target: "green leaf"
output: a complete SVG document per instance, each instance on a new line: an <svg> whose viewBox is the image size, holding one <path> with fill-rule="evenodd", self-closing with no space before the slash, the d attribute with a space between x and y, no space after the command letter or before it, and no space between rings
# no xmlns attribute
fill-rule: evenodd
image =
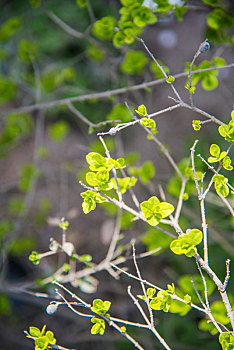
<svg viewBox="0 0 234 350"><path fill-rule="evenodd" d="M154 166L152 161L145 161L141 167L132 167L127 170L129 170L129 174L136 176L139 176L140 180L143 184L148 184L151 178L152 179L155 175L155 171Z"/></svg>
<svg viewBox="0 0 234 350"><path fill-rule="evenodd" d="M41 332L39 328L35 327L30 327L29 329L29 333L32 337L36 338L40 336L41 334Z"/></svg>
<svg viewBox="0 0 234 350"><path fill-rule="evenodd" d="M225 66L226 64L226 62L224 58L220 57L213 57L212 59L212 63L216 66L218 67Z"/></svg>
<svg viewBox="0 0 234 350"><path fill-rule="evenodd" d="M183 300L187 303L190 303L191 301L191 296L188 294L186 294L183 299L185 299Z"/></svg>
<svg viewBox="0 0 234 350"><path fill-rule="evenodd" d="M94 312L98 314L105 315L109 309L111 305L111 302L109 301L103 301L100 299L96 299L94 300L93 301L93 305L91 309Z"/></svg>
<svg viewBox="0 0 234 350"><path fill-rule="evenodd" d="M188 235L188 239L194 244L192 245L197 245L201 243L202 241L203 235L201 231L197 229L191 229L191 230Z"/></svg>
<svg viewBox="0 0 234 350"><path fill-rule="evenodd" d="M169 294L175 294L175 287L173 282L172 285L168 284L167 287L168 288L167 291Z"/></svg>
<svg viewBox="0 0 234 350"><path fill-rule="evenodd" d="M146 292L147 292L147 296L150 298L153 298L156 292L156 289L154 288L148 288Z"/></svg>
<svg viewBox="0 0 234 350"><path fill-rule="evenodd" d="M221 136L225 138L225 140L229 141L230 142L234 141L234 114L232 110L231 116L232 118L228 125L221 125L218 129L219 132Z"/></svg>
<svg viewBox="0 0 234 350"><path fill-rule="evenodd" d="M153 14L152 13L150 8L145 6L141 6L139 7L138 7L132 11L133 21L135 25L139 27L143 27L147 25L148 24L152 24L156 23L157 19L155 15Z"/></svg>
<svg viewBox="0 0 234 350"><path fill-rule="evenodd" d="M201 1L207 5L214 7L218 6L221 1L222 0L203 0Z"/></svg>
<svg viewBox="0 0 234 350"><path fill-rule="evenodd" d="M216 76L210 74L208 75L207 75L203 78L201 83L203 88L208 91L210 91L216 89L218 85L218 80Z"/></svg>
<svg viewBox="0 0 234 350"><path fill-rule="evenodd" d="M31 255L30 253L29 259L34 265L38 265L40 262L40 254L39 256L38 252L34 251L32 251Z"/></svg>
<svg viewBox="0 0 234 350"><path fill-rule="evenodd" d="M87 6L88 0L76 0L77 5L81 8L83 8Z"/></svg>
<svg viewBox="0 0 234 350"><path fill-rule="evenodd" d="M154 120L149 118L141 118L140 123L148 128L152 129L156 129L156 124Z"/></svg>
<svg viewBox="0 0 234 350"><path fill-rule="evenodd" d="M95 209L96 207L96 203L102 203L106 201L106 199L96 192L88 190L89 191L83 192L80 194L83 199L84 197L84 200L82 204L82 207L85 214L88 214L90 211Z"/></svg>
<svg viewBox="0 0 234 350"><path fill-rule="evenodd" d="M125 163L125 159L123 158L118 158L118 159L114 161L114 165L115 169L122 169L126 167Z"/></svg>
<svg viewBox="0 0 234 350"><path fill-rule="evenodd" d="M192 123L192 125L195 131L197 131L201 129L200 121L201 122L200 120L193 120Z"/></svg>
<svg viewBox="0 0 234 350"><path fill-rule="evenodd" d="M92 172L88 172L86 175L86 180L88 184L94 187L98 187L102 185L107 183L109 180L109 172L107 171L100 171L96 173Z"/></svg>
<svg viewBox="0 0 234 350"><path fill-rule="evenodd" d="M183 316L185 315L191 310L191 306L184 303L175 299L173 299L173 300L170 307L170 313L175 313L181 315L179 316Z"/></svg>
<svg viewBox="0 0 234 350"><path fill-rule="evenodd" d="M225 197L227 197L229 193L229 189L227 185L228 181L229 180L222 175L214 175L213 178L214 184L216 191Z"/></svg>
<svg viewBox="0 0 234 350"><path fill-rule="evenodd" d="M46 336L40 336L42 337L37 337L39 338L35 339L35 350L46 350L48 345L49 345L49 342Z"/></svg>
<svg viewBox="0 0 234 350"><path fill-rule="evenodd" d="M54 333L51 331L47 331L46 334L47 339L50 345L51 344L55 344L56 343L56 339L54 337Z"/></svg>
<svg viewBox="0 0 234 350"><path fill-rule="evenodd" d="M93 322L94 324L91 330L91 334L95 335L98 334L103 335L105 331L105 321L103 319L93 318L91 320L92 324Z"/></svg>
<svg viewBox="0 0 234 350"><path fill-rule="evenodd" d="M19 115L15 113L12 113L5 116L5 125L4 129L1 130L0 137L0 157L2 157L6 156L6 153L18 144L22 137L27 136L30 132L32 128L33 125L31 116L27 114L21 114ZM0 104L1 102L1 84L0 86ZM0 78L0 83L1 81L1 76Z"/></svg>
<svg viewBox="0 0 234 350"><path fill-rule="evenodd" d="M59 227L63 229L63 230L67 230L69 226L69 222L67 221L62 221L59 225Z"/></svg>
<svg viewBox="0 0 234 350"><path fill-rule="evenodd" d="M40 173L39 169L33 164L25 164L25 165L21 167L18 184L19 189L22 191L27 192L32 189L33 185L35 180L39 177Z"/></svg>
<svg viewBox="0 0 234 350"><path fill-rule="evenodd" d="M219 158L220 153L220 149L218 145L214 144L213 143L210 147L210 154L214 157Z"/></svg>
<svg viewBox="0 0 234 350"><path fill-rule="evenodd" d="M15 226L13 222L14 221L11 221L7 219L3 219L1 220L0 221L0 239L4 238L5 235L9 235L10 233L14 231Z"/></svg>
<svg viewBox="0 0 234 350"><path fill-rule="evenodd" d="M37 45L35 42L30 42L24 39L20 41L18 45L19 55L19 59L23 62L27 64L29 64L33 62L37 59L38 54Z"/></svg>
<svg viewBox="0 0 234 350"><path fill-rule="evenodd" d="M154 74L156 79L164 78L164 73L163 75L162 69L163 69L165 73L169 74L170 71L168 67L162 63L163 62L157 59L158 66L153 60L150 64L150 69L153 73ZM160 65L162 68L161 70L159 67Z"/></svg>
<svg viewBox="0 0 234 350"><path fill-rule="evenodd" d="M212 10L207 16L207 23L209 27L215 30L217 30L221 28L231 28L233 25L234 20L233 17L224 12L222 9L217 8L217 9Z"/></svg>
<svg viewBox="0 0 234 350"><path fill-rule="evenodd" d="M155 226L160 222L161 218L161 214L158 213L160 201L159 200L157 197L153 196L154 197L149 198L149 200L145 201L140 204L141 208L142 211L147 220L150 225Z"/></svg>
<svg viewBox="0 0 234 350"><path fill-rule="evenodd" d="M162 303L160 299L158 298L154 298L154 299L150 301L150 307L154 310L161 310L162 308Z"/></svg>
<svg viewBox="0 0 234 350"><path fill-rule="evenodd" d="M1 105L15 98L16 94L17 91L15 82L12 81L8 78L6 78L0 74L0 105Z"/></svg>
<svg viewBox="0 0 234 350"><path fill-rule="evenodd" d="M66 263L64 263L62 267L63 268L63 272L67 273L67 271L68 273L71 267L70 264Z"/></svg>
<svg viewBox="0 0 234 350"><path fill-rule="evenodd" d="M7 204L7 210L9 214L13 216L17 216L24 212L25 208L25 203L23 199L22 198L18 198L14 197L10 199Z"/></svg>
<svg viewBox="0 0 234 350"><path fill-rule="evenodd" d="M148 58L146 56L142 51L141 51L132 50L128 51L121 65L121 68L124 73L132 75L133 74L139 74L143 72L144 68L148 62Z"/></svg>
<svg viewBox="0 0 234 350"><path fill-rule="evenodd" d="M182 249L179 241L177 240L173 240L170 245L170 248L173 252L174 253L178 255L182 255L183 254L183 250Z"/></svg>
<svg viewBox="0 0 234 350"><path fill-rule="evenodd" d="M105 59L105 51L101 49L101 48L96 45L90 45L86 50L86 54L88 58L92 60L96 63L100 63L104 61Z"/></svg>
<svg viewBox="0 0 234 350"><path fill-rule="evenodd" d="M223 350L233 350L234 348L234 336L228 332L224 332L219 335L219 342L221 345Z"/></svg>
<svg viewBox="0 0 234 350"><path fill-rule="evenodd" d="M66 136L69 130L69 126L68 123L63 120L56 122L48 127L48 134L50 138L53 142L61 142Z"/></svg>
<svg viewBox="0 0 234 350"><path fill-rule="evenodd" d="M13 239L9 245L9 253L13 256L21 256L26 254L32 250L35 247L36 243L35 237L31 235L28 234L24 235L24 236Z"/></svg>
<svg viewBox="0 0 234 350"><path fill-rule="evenodd" d="M4 42L10 39L22 25L22 21L20 17L13 17L3 23L0 28L0 42Z"/></svg>
<svg viewBox="0 0 234 350"><path fill-rule="evenodd" d="M175 293L182 298L184 298L185 293L186 294L190 295L193 302L196 303L200 303L199 299L194 289L193 284L190 279L193 279L195 283L197 289L202 298L202 300L205 300L204 288L204 284L202 279L200 275L184 275L178 280L179 290ZM207 292L209 297L214 291L216 287L214 283L209 277L205 277L207 288Z"/></svg>
<svg viewBox="0 0 234 350"><path fill-rule="evenodd" d="M96 21L93 26L93 33L98 39L103 40L111 40L115 32L115 28L116 22L115 18L112 16L105 16L107 17L102 17L101 19Z"/></svg>
<svg viewBox="0 0 234 350"><path fill-rule="evenodd" d="M195 245L201 243L203 235L201 231L197 229L193 229L188 232L188 233L180 235L177 240L173 240L170 245L170 248L175 254L180 255L184 254L188 257L190 257L194 256L197 252Z"/></svg>
<svg viewBox="0 0 234 350"><path fill-rule="evenodd" d="M112 109L111 111L106 117L107 120L120 120L123 122L127 122L131 120L132 118L131 114L125 105L121 104L116 104ZM108 148L109 150L109 147Z"/></svg>
<svg viewBox="0 0 234 350"><path fill-rule="evenodd" d="M179 22L183 21L183 16L187 11L187 7L185 6L179 6L176 4L174 8L174 14Z"/></svg>
<svg viewBox="0 0 234 350"><path fill-rule="evenodd" d="M29 1L32 6L32 7L37 8L39 8L41 5L41 0L29 0Z"/></svg>
<svg viewBox="0 0 234 350"><path fill-rule="evenodd" d="M82 204L82 207L85 214L89 214L88 213L96 208L96 201L92 198L85 198Z"/></svg>
<svg viewBox="0 0 234 350"><path fill-rule="evenodd" d="M152 179L155 175L155 169L152 161L145 161L140 169L140 171L139 175L140 179L143 184L148 184L151 178Z"/></svg>
<svg viewBox="0 0 234 350"><path fill-rule="evenodd" d="M143 213L146 218L148 223L153 226L154 226L158 225L162 217L163 218L164 218L169 215L173 212L174 208L170 203L164 202L160 203L160 202L157 197L153 196L147 201L142 202L140 206Z"/></svg>
<svg viewBox="0 0 234 350"><path fill-rule="evenodd" d="M160 13L164 13L170 11L172 9L173 5L172 4L171 5L169 0L155 0L153 1L157 3L157 6L156 11Z"/></svg>
<svg viewBox="0 0 234 350"><path fill-rule="evenodd" d="M137 110L134 111L141 116L146 116L147 114L147 110L145 106L145 104L144 106L143 104L139 106ZM148 118L143 118L146 119Z"/></svg>
<svg viewBox="0 0 234 350"><path fill-rule="evenodd" d="M172 204L165 202L161 202L159 206L160 207L159 210L160 215L161 213L162 218L164 218L170 215L174 210L174 206Z"/></svg>
<svg viewBox="0 0 234 350"><path fill-rule="evenodd" d="M0 293L0 314L1 316L5 315L6 316L10 316L12 313L12 309L10 301L8 296L4 293Z"/></svg>
<svg viewBox="0 0 234 350"><path fill-rule="evenodd" d="M88 254L83 254L85 255L81 255L79 258L80 261L83 262L91 262L92 260L92 256Z"/></svg>
<svg viewBox="0 0 234 350"><path fill-rule="evenodd" d="M172 300L172 298L170 294L166 291L162 290L157 293L157 297L153 298L150 302L150 307L154 310L163 310L164 312L168 312L170 308Z"/></svg>
<svg viewBox="0 0 234 350"><path fill-rule="evenodd" d="M231 171L233 168L233 166L231 164L231 160L229 156L226 156L223 160L222 162L224 169Z"/></svg>
<svg viewBox="0 0 234 350"><path fill-rule="evenodd" d="M134 186L136 184L137 180L137 178L135 177L127 177L123 178L118 178L119 188L120 186L120 192L123 194L130 188ZM118 189L115 178L112 178L111 181L113 185L113 188L117 191Z"/></svg>
<svg viewBox="0 0 234 350"><path fill-rule="evenodd" d="M147 251L149 251L154 250L158 248L160 250L154 254L156 255L161 254L165 249L169 248L172 239L170 236L166 235L162 232L153 227L148 229L145 235L143 235L142 239L143 243L147 246ZM161 224L160 226L164 228L163 224L162 226Z"/></svg>
<svg viewBox="0 0 234 350"><path fill-rule="evenodd" d="M167 83L170 84L174 82L175 80L174 76L170 75L169 75L166 80Z"/></svg>
<svg viewBox="0 0 234 350"><path fill-rule="evenodd" d="M93 171L110 171L114 166L114 160L111 158L107 159L102 156L101 154L95 152L91 152L86 156L86 160L89 165L90 170Z"/></svg>
<svg viewBox="0 0 234 350"><path fill-rule="evenodd" d="M114 34L113 40L113 44L116 48L120 48L125 42L126 38L124 32L122 31L118 31L118 32ZM132 36L132 40L134 41L134 39Z"/></svg>
<svg viewBox="0 0 234 350"><path fill-rule="evenodd" d="M197 248L196 247L192 247L191 249L184 253L187 257L191 257L195 255L197 252Z"/></svg>
<svg viewBox="0 0 234 350"><path fill-rule="evenodd" d="M96 203L102 203L106 201L107 200L98 193L90 190L87 191L80 194L83 199L84 197L84 200L82 204L82 207L85 214L86 214L95 209L96 207Z"/></svg>

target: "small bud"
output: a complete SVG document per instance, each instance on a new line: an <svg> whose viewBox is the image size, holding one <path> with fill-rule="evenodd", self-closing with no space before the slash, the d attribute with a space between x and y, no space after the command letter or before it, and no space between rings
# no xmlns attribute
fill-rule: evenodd
<svg viewBox="0 0 234 350"><path fill-rule="evenodd" d="M206 52L210 49L210 45L208 41L206 40L201 44L199 49L201 53L205 53Z"/></svg>
<svg viewBox="0 0 234 350"><path fill-rule="evenodd" d="M115 135L116 133L116 129L117 128L113 127L109 130L109 134L111 135Z"/></svg>
<svg viewBox="0 0 234 350"><path fill-rule="evenodd" d="M51 315L55 313L57 311L58 305L57 303L51 303L53 304L49 304L46 309L47 314Z"/></svg>

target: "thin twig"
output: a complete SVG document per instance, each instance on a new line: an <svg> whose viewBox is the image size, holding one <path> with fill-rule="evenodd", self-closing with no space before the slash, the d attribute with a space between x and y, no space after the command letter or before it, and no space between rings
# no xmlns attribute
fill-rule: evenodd
<svg viewBox="0 0 234 350"><path fill-rule="evenodd" d="M115 225L114 232L112 236L111 243L110 243L108 251L106 257L106 262L110 263L111 259L112 260L117 243L119 238L120 231L121 217L122 211L123 210L119 209L116 220Z"/></svg>
<svg viewBox="0 0 234 350"><path fill-rule="evenodd" d="M178 224L178 222L181 212L183 204L183 197L185 190L186 184L188 180L187 180L185 176L182 181L180 192L179 198L177 204L176 210L174 216L174 218L177 224Z"/></svg>
<svg viewBox="0 0 234 350"><path fill-rule="evenodd" d="M94 191L101 194L107 201L114 204L118 207L123 209L129 212L135 216L136 218L140 219L145 222L147 222L147 220L143 215L142 213L136 211L123 202L119 202L116 198L112 198L94 188L87 186L80 181L78 182L85 188L89 190ZM173 238L177 238L175 235L165 230L158 226L157 225L157 229L165 233L171 237ZM172 225L171 221L165 219L161 219L160 223L166 224L170 226L172 226Z"/></svg>
<svg viewBox="0 0 234 350"><path fill-rule="evenodd" d="M233 218L234 216L234 211L231 205L227 199L228 198L226 198L222 195L220 194L222 193L217 193L220 198L226 206L227 207L229 211Z"/></svg>
<svg viewBox="0 0 234 350"><path fill-rule="evenodd" d="M94 98L100 99L103 98L108 98L111 96L113 96L143 89L165 83L165 78L159 79L131 86L119 88L116 89L82 95L68 98L64 98L47 102L37 103L32 105L24 106L6 111L2 112L3 117L4 116L11 113L24 113L31 112L38 109L45 109L61 105L65 105L69 102L71 103L75 102L88 100ZM221 125L224 124L216 118L210 118L210 115L205 112L194 107L194 108L187 104L183 103L184 104L180 106L194 110L196 112L208 117L217 123ZM229 68L234 68L234 63L232 63L222 67L217 67L197 70L192 72L194 74L218 69ZM174 75L175 78L179 78L187 76L188 72L183 72Z"/></svg>
<svg viewBox="0 0 234 350"><path fill-rule="evenodd" d="M198 262L202 269L204 269L216 285L219 291L226 309L228 317L230 320L233 331L234 329L234 314L229 300L226 291L222 292L221 291L223 288L223 284L214 272L205 261L201 258L199 254L195 254L194 257Z"/></svg>
<svg viewBox="0 0 234 350"><path fill-rule="evenodd" d="M159 287L154 284L149 282L146 280L142 280L138 277L128 272L123 269L122 269L113 263L111 263L111 266L115 268L122 273L126 274L127 276L131 278L139 281L145 284L150 287L154 288L160 291L164 290L163 289ZM195 309L201 312L206 313L206 310L201 308L196 305L192 303L189 303L190 306ZM174 294L171 295L172 298L181 302L185 304L187 304L183 299Z"/></svg>
<svg viewBox="0 0 234 350"><path fill-rule="evenodd" d="M145 299L148 309L150 317L152 327L153 325L154 327L154 319L152 310L150 306L150 303L148 295L147 295L144 283L143 284L141 275L136 259L136 253L134 241L132 241L133 256L133 260L137 273L138 276L141 281L140 282L141 286Z"/></svg>
<svg viewBox="0 0 234 350"><path fill-rule="evenodd" d="M196 156L198 157L207 165L209 169L213 171L216 175L219 175L218 171L215 170L213 166L212 166L199 154ZM230 188L234 195L234 187L232 186L228 183L226 185Z"/></svg>
<svg viewBox="0 0 234 350"><path fill-rule="evenodd" d="M147 46L142 38L137 38L137 40L141 42L148 53L156 64L157 66L163 74L166 80L168 78L167 74L163 68L158 62L152 53ZM174 93L179 100L181 103L182 101L182 100L178 92L174 86L174 85L172 82L170 85Z"/></svg>
<svg viewBox="0 0 234 350"><path fill-rule="evenodd" d="M118 179L117 174L115 167L112 168L112 173L113 173L117 188L117 192L120 203L122 203L123 200ZM107 158L109 159L111 158L110 153L104 140L100 135L99 138L99 139L103 145L103 147L104 147Z"/></svg>
<svg viewBox="0 0 234 350"><path fill-rule="evenodd" d="M205 211L205 205L204 201L205 201L203 194L199 186L197 177L196 172L195 163L194 158L195 148L198 142L198 140L195 140L193 147L191 149L191 153L192 169L194 177L196 187L198 194L198 199L200 202L200 207L202 220L203 238L203 245L204 255L204 259L207 265L208 265L208 246L207 227Z"/></svg>
<svg viewBox="0 0 234 350"><path fill-rule="evenodd" d="M131 325L133 326L140 327L142 326L138 323L128 322L128 320L125 324L125 320L124 320L103 315L98 315L108 322L108 324L114 328L125 337L134 344L136 348L140 350L144 350L144 348L132 337L126 332L122 332L121 328L114 322L119 322L123 324ZM80 301L83 306L89 308L91 311L91 305L86 303L85 301L81 299L76 295L59 283L55 281L53 283L57 285L73 297ZM56 292L71 310L76 314L80 316L85 317L92 318L93 316L94 315L84 314L79 312L75 309L73 307L66 299L66 298L59 293L57 289ZM143 326L142 328L147 328Z"/></svg>
<svg viewBox="0 0 234 350"><path fill-rule="evenodd" d="M191 105L192 107L193 105L193 99L192 94L190 88L191 90L192 84L192 67L195 62L195 61L202 52L202 50L201 50L203 46L207 43L207 39L202 43L201 43L191 62L190 64L189 75L189 94Z"/></svg>
<svg viewBox="0 0 234 350"><path fill-rule="evenodd" d="M210 310L210 309L208 297L208 293L207 284L205 278L203 274L200 266L197 260L196 259L196 263L200 274L203 281L204 287L204 292L206 304L207 310L211 311Z"/></svg>
<svg viewBox="0 0 234 350"><path fill-rule="evenodd" d="M155 326L152 326L146 315L139 302L140 301L136 299L131 292L131 286L129 286L128 289L128 293L131 298L145 320L148 325L148 326L152 333L156 336L159 341L163 346L165 349L170 350L172 350L171 349L165 341L160 335L154 327Z"/></svg>
<svg viewBox="0 0 234 350"><path fill-rule="evenodd" d="M205 309L206 309L206 305L205 305L204 301L203 301L201 296L200 293L199 293L194 280L195 279L191 278L191 283L192 281L193 286L198 298L200 301L200 302L204 308Z"/></svg>
<svg viewBox="0 0 234 350"><path fill-rule="evenodd" d="M216 328L219 332L220 333L222 333L222 331L218 324L214 318L212 314L210 309L208 300L207 287L206 282L199 265L197 261L197 265L201 274L201 278L202 277L205 289L205 298L207 298L207 300L206 305L203 301L200 294L197 289L194 279L192 277L191 281L193 285L195 291L198 297L204 308L207 312L207 314L209 317L211 321Z"/></svg>
<svg viewBox="0 0 234 350"><path fill-rule="evenodd" d="M140 123L139 125L151 136L152 141L156 143L160 148L160 149L169 162L173 168L177 173L183 182L183 176L178 168L176 163L169 153L168 151L161 141L159 141L157 137L146 127ZM127 103L125 101L125 104L129 111L132 115L135 120L139 122L141 120L137 118L137 117L133 115ZM166 111L170 110L171 107L169 107L168 109L167 107ZM161 110L164 112L166 110ZM173 105L172 107L174 107Z"/></svg>
<svg viewBox="0 0 234 350"><path fill-rule="evenodd" d="M95 124L90 121L78 110L71 104L73 103L68 102L67 105L68 109L82 121L90 127L96 129L94 128L99 128L100 126L113 123L117 123L121 121L117 120L109 120L100 122L96 124Z"/></svg>
<svg viewBox="0 0 234 350"><path fill-rule="evenodd" d="M225 292L226 289L230 278L230 264L231 260L229 259L227 259L226 262L226 276L223 284L223 288L219 291L223 292L221 293Z"/></svg>

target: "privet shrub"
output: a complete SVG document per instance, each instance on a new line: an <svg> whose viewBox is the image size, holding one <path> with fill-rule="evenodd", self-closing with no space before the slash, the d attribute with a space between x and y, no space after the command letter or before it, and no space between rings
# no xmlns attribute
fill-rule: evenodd
<svg viewBox="0 0 234 350"><path fill-rule="evenodd" d="M216 211L206 210L211 201L223 204L225 213L225 223L221 223L219 237L231 228L233 213L233 171L231 152L234 139L234 110L230 110L230 115L222 119L196 105L197 86L202 94L207 94L218 87L220 70L234 67L220 56L206 57L211 45L233 45L233 37L230 33L234 23L229 7L221 1L201 0L194 4L190 1L132 0L116 1L115 10L109 5L104 11L102 2L75 0L72 5L71 25L55 14L57 5L59 13L64 7L58 2L30 1L23 4L27 9L26 14L4 19L0 28L1 58L0 87L0 103L4 106L0 141L2 158L35 129L35 138L33 162L21 166L17 187L20 195L8 197L6 215L0 220L0 236L4 252L18 254L35 246L33 238L27 235L8 238L12 232L18 233L30 213L37 183L44 176L40 165L48 156L48 150L43 143L45 110L52 108L47 134L52 143L57 144L65 138L69 131L69 123L63 119L52 121L56 114L70 112L88 127L88 133L96 135L100 145L86 154L86 168L78 174L78 180L83 188L81 193L83 213L88 215L99 206L116 218L111 240L105 257L96 263L89 252L82 255L69 239L69 222L64 218L60 219L61 240L51 239L48 251L41 253L33 249L28 259L36 266L49 256L64 254L64 258L53 273L42 278L40 282L46 289L51 283L56 287L54 299L49 302L46 311L49 316L66 306L80 318L90 318L90 334L104 336L111 326L138 349L145 349L144 343L133 328L152 333L155 340L155 348L178 349L172 345L166 331L163 335L158 330L161 314L166 313L169 320L171 312L180 315L186 324L186 316L193 308L199 319L198 326L201 331L209 331L224 350L234 349L234 315L232 309L233 297L227 290L231 274L230 259L221 260L226 269L226 276L222 281L213 267L216 256L209 253L209 225ZM206 14L206 28L204 39L198 47L194 47L194 56L186 63L184 72L172 75L173 67L168 67L154 55L142 36L148 26L157 27L157 23L173 16L180 22L191 8L192 12L197 8ZM141 166L137 166L138 153L114 156L113 140L137 125L146 136L154 153L157 148L175 172L167 184L152 185L157 173L150 156ZM190 123L197 138L184 152L185 159L178 163L160 135L157 125L157 117L165 112L173 114L175 109L191 111L198 116ZM138 311L139 321L121 317L112 312L113 300L105 300L98 291L90 303L79 292L96 293L98 281L92 276L101 271L105 271L118 281L125 275L129 280L129 286L126 292ZM161 253L169 248L179 261L183 258L192 262L197 271L196 275L181 275L177 271L178 280L167 279L167 287L160 285L156 275L153 281L146 280L140 262L140 258ZM82 43L79 47L85 60L79 63L80 76L73 65L46 63L46 54L52 63L61 49L57 32L67 35L62 43L68 45L75 40ZM145 96L153 93L151 89L158 84L169 86L168 106L150 113L144 94L133 103L131 93L145 91ZM24 19L28 11L36 17L47 27L50 20L57 26L48 36L51 40L36 34L37 39L23 37ZM55 349L65 349L58 345L52 331L29 325L29 331L25 331L27 337L33 340L36 350ZM211 123L210 128L217 131L209 148L198 154L199 134L205 123ZM146 245L146 252L139 254L136 237L128 239L127 229L131 227L132 231L138 222L143 222L148 232L140 238ZM51 209L51 204L46 198L41 200L35 217L36 223L44 221ZM199 212L200 219L192 224L183 211L187 206ZM105 114L105 107L93 108L92 104L108 99L114 104L112 110ZM141 294L136 294L131 285L133 279L139 283ZM138 81L148 70L155 79ZM111 66L111 75L105 80L105 63ZM183 88L178 88L177 81L182 77L187 78ZM126 93L125 104L113 98ZM127 269L127 260L132 260L136 271ZM225 243L231 258L231 243L225 238ZM17 69L11 73L9 61L13 61ZM99 91L89 93L91 84ZM99 68L101 74L97 80L94 75ZM146 188L143 197L137 188ZM4 293L1 300L7 305ZM112 73L114 77L114 84L110 83ZM86 101L87 107L80 105ZM97 18L98 12L104 15Z"/></svg>

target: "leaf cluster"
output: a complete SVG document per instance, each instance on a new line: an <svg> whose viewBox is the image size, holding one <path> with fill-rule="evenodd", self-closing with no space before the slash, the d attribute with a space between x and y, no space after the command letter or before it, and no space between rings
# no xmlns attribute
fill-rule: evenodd
<svg viewBox="0 0 234 350"><path fill-rule="evenodd" d="M45 331L46 327L45 324L42 329L42 330L36 327L30 327L29 330L29 338L33 338L35 343L35 350L47 350L49 345L51 344L52 345L56 344L56 340L54 337L54 333L51 331Z"/></svg>
<svg viewBox="0 0 234 350"><path fill-rule="evenodd" d="M155 226L159 224L161 220L161 219L165 218L171 214L174 210L174 206L171 204L167 202L160 202L158 198L156 196L152 196L146 201L144 201L140 204L142 212L145 217L147 221L151 226Z"/></svg>
<svg viewBox="0 0 234 350"><path fill-rule="evenodd" d="M202 240L203 235L201 231L197 229L192 229L187 232L179 236L178 239L172 241L170 245L170 248L175 254L180 255L184 254L188 257L190 257L194 256L197 252L197 250L196 245L200 244Z"/></svg>

